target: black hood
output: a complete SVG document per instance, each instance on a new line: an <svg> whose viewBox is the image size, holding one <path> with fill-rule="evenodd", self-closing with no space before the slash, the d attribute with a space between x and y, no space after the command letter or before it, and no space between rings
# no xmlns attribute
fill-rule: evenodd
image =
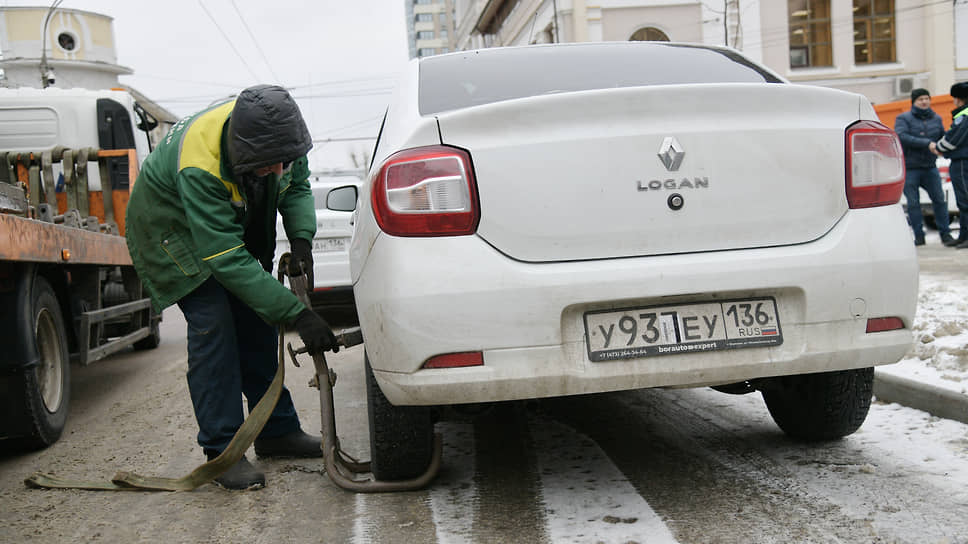
<svg viewBox="0 0 968 544"><path fill-rule="evenodd" d="M228 133L228 158L234 175L249 173L259 168L281 162L290 162L306 154L312 147L312 138L296 102L284 88L271 85L258 85L245 89L239 94L229 120Z"/></svg>

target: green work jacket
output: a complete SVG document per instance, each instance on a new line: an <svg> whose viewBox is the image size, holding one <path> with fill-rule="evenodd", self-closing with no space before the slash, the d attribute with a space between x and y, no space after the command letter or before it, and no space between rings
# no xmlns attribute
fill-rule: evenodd
<svg viewBox="0 0 968 544"><path fill-rule="evenodd" d="M292 292L266 271L246 248L243 238L247 209L244 193L234 180L226 156L226 132L234 101L230 101L179 121L146 159L132 189L126 215L126 240L135 268L157 312L175 303L212 276L271 325L289 321L305 308ZM307 159L303 155L280 180L271 174L264 222L270 252L274 250L276 210L282 215L287 238L312 241L316 227L313 199L308 180L309 173Z"/></svg>

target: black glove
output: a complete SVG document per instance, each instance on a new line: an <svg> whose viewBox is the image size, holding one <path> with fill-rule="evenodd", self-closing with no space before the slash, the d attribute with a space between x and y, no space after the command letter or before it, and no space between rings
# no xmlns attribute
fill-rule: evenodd
<svg viewBox="0 0 968 544"><path fill-rule="evenodd" d="M304 270L307 275L308 279L307 290L311 292L314 286L313 267L313 260L311 243L303 239L296 238L290 241L290 250L291 256L289 270L286 272L291 276L299 276Z"/></svg>
<svg viewBox="0 0 968 544"><path fill-rule="evenodd" d="M339 347L336 337L327 323L313 311L307 308L301 311L289 324L290 328L295 328L310 353L331 350L335 353L339 352Z"/></svg>

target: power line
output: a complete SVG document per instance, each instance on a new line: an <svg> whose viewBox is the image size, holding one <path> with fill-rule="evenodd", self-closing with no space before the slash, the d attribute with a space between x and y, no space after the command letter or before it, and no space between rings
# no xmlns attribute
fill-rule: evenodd
<svg viewBox="0 0 968 544"><path fill-rule="evenodd" d="M352 137L334 138L312 139L313 144L318 143L343 142L348 141L364 141L375 140L377 136L368 136L364 137Z"/></svg>
<svg viewBox="0 0 968 544"><path fill-rule="evenodd" d="M324 93L320 93L308 95L301 95L291 94L294 99L346 98L387 95L391 93L392 89L387 88L379 89L365 90L363 89L344 92ZM191 103L210 102L211 100L223 98L224 94L210 95L199 95L156 99L155 101L159 103Z"/></svg>
<svg viewBox="0 0 968 544"><path fill-rule="evenodd" d="M158 75L146 74L139 71L136 75L124 76L123 77L154 79L201 85L239 89L245 88L247 85L241 84L224 83L213 81L202 81Z"/></svg>
<svg viewBox="0 0 968 544"><path fill-rule="evenodd" d="M377 121L383 118L383 114L373 117L369 118L336 128L330 129L324 131L325 134L330 134L337 133L353 128Z"/></svg>
<svg viewBox="0 0 968 544"><path fill-rule="evenodd" d="M341 90L335 90L331 93L306 95L299 96L292 92L298 89L306 89L325 86L335 86L377 81L391 81L396 79L391 77L375 77L369 78L350 79L322 82L299 85L285 87L296 98L336 97L349 96L366 96L376 94L389 94L393 90L393 85L383 85L369 88L362 86ZM172 102L186 102L208 100L212 98L213 94L201 94L170 97L162 100ZM165 79L182 82L204 84L240 89L246 86L203 82L158 76L146 76L158 79Z"/></svg>
<svg viewBox="0 0 968 544"><path fill-rule="evenodd" d="M209 18L213 24L219 31L231 48L249 71L255 81L259 81L260 78L258 77L252 68L241 54L215 19L202 2L202 0L198 0L199 5Z"/></svg>
<svg viewBox="0 0 968 544"><path fill-rule="evenodd" d="M376 88L378 89L363 90L359 90L351 92L338 93L326 93L307 95L293 95L294 98L299 99L328 98L351 97L386 95L392 93L392 88Z"/></svg>
<svg viewBox="0 0 968 544"><path fill-rule="evenodd" d="M256 37L251 30L242 14L236 4L235 0L231 0L232 5L247 32L270 72L277 82L282 83L282 81L275 72L271 64L268 60Z"/></svg>
<svg viewBox="0 0 968 544"><path fill-rule="evenodd" d="M393 82L397 81L397 75L387 75L385 76L379 76L360 78L341 80L325 81L300 85L287 86L287 89L292 90L320 86L337 85L353 83L376 81L389 81Z"/></svg>

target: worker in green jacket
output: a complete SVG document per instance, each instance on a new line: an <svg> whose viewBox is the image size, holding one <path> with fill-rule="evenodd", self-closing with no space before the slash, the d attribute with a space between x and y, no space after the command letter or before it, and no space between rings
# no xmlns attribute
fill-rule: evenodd
<svg viewBox="0 0 968 544"><path fill-rule="evenodd" d="M131 192L126 215L126 239L134 266L157 312L177 302L188 323L188 384L199 428L198 441L209 460L223 452L243 421L242 395L247 399L250 409L262 398L277 369L277 325L295 328L310 350L339 349L329 325L271 275L277 211L281 214L295 266L312 274L311 242L316 227L306 154L313 145L308 129L294 99L282 87L262 85L244 89L235 100L220 104L179 121L146 159ZM284 390L269 420L254 445L259 457L321 457L320 439L303 432L288 390ZM246 489L264 487L265 477L244 458L215 481L228 489Z"/></svg>

